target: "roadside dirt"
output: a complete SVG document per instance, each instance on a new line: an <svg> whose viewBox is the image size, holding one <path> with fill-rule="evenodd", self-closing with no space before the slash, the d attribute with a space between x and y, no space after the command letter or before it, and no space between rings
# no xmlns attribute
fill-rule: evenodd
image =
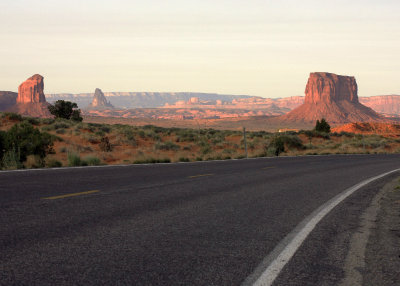
<svg viewBox="0 0 400 286"><path fill-rule="evenodd" d="M385 185L379 193L375 196L370 205L364 212L361 217L361 222L359 228L353 235L350 242L350 246L344 267L345 271L345 277L340 284L341 286L374 285L399 285L400 281L400 178L396 179Z"/></svg>

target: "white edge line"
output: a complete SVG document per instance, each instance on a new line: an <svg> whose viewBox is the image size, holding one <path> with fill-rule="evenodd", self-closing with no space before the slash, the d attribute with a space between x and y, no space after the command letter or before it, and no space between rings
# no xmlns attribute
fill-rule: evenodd
<svg viewBox="0 0 400 286"><path fill-rule="evenodd" d="M379 154L329 154L325 155L310 155L290 156L266 157L244 158L239 159L215 160L210 160L187 162L182 162L160 163L155 163L133 164L135 163L127 164L107 165L87 166L67 167L45 168L20 169L14 170L0 170L0 174L4 173L17 172L45 171L54 170L71 170L75 169L96 168L101 168L124 167L129 167L136 166L134 167L145 166L155 166L164 165L187 164L197 164L215 162L226 162L240 160L248 160L271 159L288 158L311 157L319 157L342 156L370 156L381 155ZM394 154L380 154L383 155L396 155Z"/></svg>
<svg viewBox="0 0 400 286"><path fill-rule="evenodd" d="M349 196L366 185L376 180L393 173L400 171L400 169L397 169L390 171L363 181L347 189L330 200L321 206L312 213L296 226L297 227L283 239L279 243L269 255L265 257L263 261L250 276L248 276L241 286L255 285L253 286L268 286L272 284L283 268L290 260L301 245L311 232L322 219L334 208Z"/></svg>

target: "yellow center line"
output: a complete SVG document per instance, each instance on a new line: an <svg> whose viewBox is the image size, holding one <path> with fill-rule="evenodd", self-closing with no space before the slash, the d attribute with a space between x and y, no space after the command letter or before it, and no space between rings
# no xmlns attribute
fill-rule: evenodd
<svg viewBox="0 0 400 286"><path fill-rule="evenodd" d="M262 169L262 170L271 169L276 167L265 167L263 168Z"/></svg>
<svg viewBox="0 0 400 286"><path fill-rule="evenodd" d="M52 200L66 198L71 197L83 195L95 193L99 192L99 190L90 190L92 191L87 191L76 193L67 194L63 195L48 197L43 198L41 199Z"/></svg>
<svg viewBox="0 0 400 286"><path fill-rule="evenodd" d="M214 174L199 174L201 175L188 176L188 178L194 178L207 176L211 176Z"/></svg>

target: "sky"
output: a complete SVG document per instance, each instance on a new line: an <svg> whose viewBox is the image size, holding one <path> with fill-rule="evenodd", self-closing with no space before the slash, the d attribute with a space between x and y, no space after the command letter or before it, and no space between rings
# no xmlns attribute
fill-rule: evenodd
<svg viewBox="0 0 400 286"><path fill-rule="evenodd" d="M17 91L19 84L37 72L45 77L45 93L70 93L93 92L97 86L104 91L153 91L176 92L183 91L254 95L271 98L304 95L305 86L310 72L329 72L356 77L360 97L387 94L400 94L400 0L332 0L328 1L316 0L165 0L74 0L64 1L0 0L0 90Z"/></svg>

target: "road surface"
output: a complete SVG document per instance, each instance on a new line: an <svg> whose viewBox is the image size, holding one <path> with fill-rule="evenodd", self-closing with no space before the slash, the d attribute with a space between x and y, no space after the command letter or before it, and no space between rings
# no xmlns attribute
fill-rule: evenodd
<svg viewBox="0 0 400 286"><path fill-rule="evenodd" d="M331 156L287 157L171 164L137 165L90 168L69 168L26 171L0 172L0 285L231 285L252 284L249 278L276 246L303 220L319 207L340 193L362 181L400 167L400 155L338 155ZM378 190L387 182L400 174L393 173L360 189L332 210L314 229L276 279L274 285L335 285L344 277L343 264L351 232L357 229L360 213L367 207Z"/></svg>

